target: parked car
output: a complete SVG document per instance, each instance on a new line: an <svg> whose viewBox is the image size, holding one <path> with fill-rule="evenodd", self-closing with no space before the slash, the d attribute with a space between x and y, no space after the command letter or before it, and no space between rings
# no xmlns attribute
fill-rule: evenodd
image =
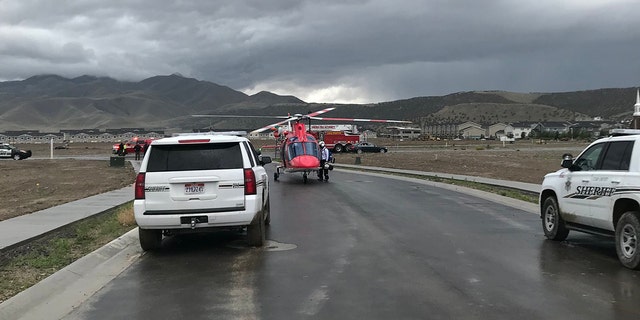
<svg viewBox="0 0 640 320"><path fill-rule="evenodd" d="M386 147L382 146L376 146L375 144L368 142L362 142L351 146L349 150L351 152L361 153L366 152L385 153L389 150Z"/></svg>
<svg viewBox="0 0 640 320"><path fill-rule="evenodd" d="M24 159L29 158L32 154L31 150L25 150L19 149L11 145L6 143L2 143L1 145L0 143L0 157L7 158L12 158L15 160L20 160Z"/></svg>

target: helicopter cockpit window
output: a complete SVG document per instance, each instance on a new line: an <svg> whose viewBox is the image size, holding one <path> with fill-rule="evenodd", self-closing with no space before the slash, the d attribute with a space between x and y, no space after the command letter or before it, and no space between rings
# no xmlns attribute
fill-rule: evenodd
<svg viewBox="0 0 640 320"><path fill-rule="evenodd" d="M310 155L316 157L320 156L319 155L319 150L316 143L314 142L306 142L304 143L305 153L306 155Z"/></svg>
<svg viewBox="0 0 640 320"><path fill-rule="evenodd" d="M297 156L302 155L304 154L304 150L303 143L299 142L293 142L295 143L291 143L288 148L289 150L288 154L289 160L290 160Z"/></svg>

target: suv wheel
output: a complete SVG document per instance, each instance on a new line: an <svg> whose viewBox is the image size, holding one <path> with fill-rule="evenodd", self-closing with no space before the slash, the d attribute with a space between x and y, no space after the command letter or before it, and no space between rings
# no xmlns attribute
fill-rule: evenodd
<svg viewBox="0 0 640 320"><path fill-rule="evenodd" d="M617 224L615 233L616 251L620 262L626 267L632 269L640 269L640 249L638 241L640 240L640 221L639 217L640 213L631 211L623 214Z"/></svg>
<svg viewBox="0 0 640 320"><path fill-rule="evenodd" d="M559 241L565 240L570 232L566 227L564 221L560 215L558 206L555 197L551 196L545 199L543 203L542 212L542 224L545 236L549 239Z"/></svg>
<svg viewBox="0 0 640 320"><path fill-rule="evenodd" d="M20 154L18 153L17 153L13 155L13 159L16 160L21 160Z"/></svg>
<svg viewBox="0 0 640 320"><path fill-rule="evenodd" d="M162 230L152 229L145 229L139 228L139 239L141 247L145 251L149 251L157 249L160 247L162 239Z"/></svg>
<svg viewBox="0 0 640 320"><path fill-rule="evenodd" d="M265 239L265 227L264 210L259 211L254 220L247 228L247 232L248 242L249 246L258 247L263 246Z"/></svg>

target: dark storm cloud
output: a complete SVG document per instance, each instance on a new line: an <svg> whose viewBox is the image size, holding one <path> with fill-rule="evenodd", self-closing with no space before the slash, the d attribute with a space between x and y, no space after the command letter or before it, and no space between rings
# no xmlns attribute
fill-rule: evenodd
<svg viewBox="0 0 640 320"><path fill-rule="evenodd" d="M44 73L78 76L84 74L105 75L125 80L138 80L150 76L177 72L186 76L211 81L251 93L263 90L295 95L305 100L322 102L339 101L371 102L473 90L548 91L579 90L606 87L638 86L640 37L631 1L477 1L473 0L387 1L382 0L322 1L147 1L83 1L67 2L4 0L0 2L0 79L18 79Z"/></svg>

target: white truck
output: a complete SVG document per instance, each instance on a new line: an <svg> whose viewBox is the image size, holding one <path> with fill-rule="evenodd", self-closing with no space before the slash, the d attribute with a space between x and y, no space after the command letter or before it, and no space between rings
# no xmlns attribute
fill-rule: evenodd
<svg viewBox="0 0 640 320"><path fill-rule="evenodd" d="M543 182L539 199L544 235L549 239L560 241L565 240L571 230L606 236L614 237L617 256L624 266L631 269L640 269L640 130L621 129L612 131L612 136L600 139L592 143L574 159L570 154L564 154L562 162L563 169L546 175Z"/></svg>

